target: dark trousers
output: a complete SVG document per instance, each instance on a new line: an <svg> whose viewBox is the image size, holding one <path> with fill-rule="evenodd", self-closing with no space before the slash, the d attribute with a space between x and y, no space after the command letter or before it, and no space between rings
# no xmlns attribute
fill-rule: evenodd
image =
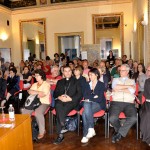
<svg viewBox="0 0 150 150"><path fill-rule="evenodd" d="M56 113L57 123L56 122L57 126L56 124L57 132L59 135L62 128L63 127L64 127L66 117L70 112L71 110L75 109L75 107L74 103L70 102L63 102L59 100L57 100L56 99L55 104Z"/></svg>
<svg viewBox="0 0 150 150"><path fill-rule="evenodd" d="M118 132L124 137L126 136L130 128L136 123L137 119L137 112L134 104L123 102L111 102L110 109L110 116L109 118L110 122L114 128L116 132ZM119 120L119 116L120 112L124 112L126 117L126 120L125 122L122 127Z"/></svg>
<svg viewBox="0 0 150 150"><path fill-rule="evenodd" d="M83 126L83 137L87 137L86 136L88 132L89 127L90 128L94 128L94 119L93 114L101 110L100 104L99 104L95 102L84 102L83 106L84 110L82 114Z"/></svg>

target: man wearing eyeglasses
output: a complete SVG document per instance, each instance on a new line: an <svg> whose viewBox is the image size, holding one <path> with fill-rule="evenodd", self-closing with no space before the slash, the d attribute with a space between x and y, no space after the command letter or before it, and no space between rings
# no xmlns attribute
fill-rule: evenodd
<svg viewBox="0 0 150 150"><path fill-rule="evenodd" d="M120 70L120 78L117 78L113 79L112 86L113 91L112 94L112 101L111 103L109 113L110 111L110 122L113 127L114 127L115 131L115 132L112 137L112 143L115 143L119 141L122 137L126 137L127 134L130 128L135 124L137 119L136 116L136 109L134 104L135 96L134 97L135 89L135 81L131 79L129 79L128 74L130 69L128 65L126 64L122 64ZM125 114L126 118L126 120L122 126L119 119L119 115L122 111Z"/></svg>

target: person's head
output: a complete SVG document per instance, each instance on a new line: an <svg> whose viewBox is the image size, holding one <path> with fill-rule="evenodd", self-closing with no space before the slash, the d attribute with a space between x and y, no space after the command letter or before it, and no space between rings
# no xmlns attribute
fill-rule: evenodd
<svg viewBox="0 0 150 150"><path fill-rule="evenodd" d="M109 56L113 56L113 53L111 49L109 52Z"/></svg>
<svg viewBox="0 0 150 150"><path fill-rule="evenodd" d="M128 64L131 68L133 64L133 60L131 59L128 60Z"/></svg>
<svg viewBox="0 0 150 150"><path fill-rule="evenodd" d="M64 59L65 58L65 54L63 53L61 53L60 56L61 59Z"/></svg>
<svg viewBox="0 0 150 150"><path fill-rule="evenodd" d="M123 77L128 77L128 74L130 69L129 65L125 64L123 64L122 66L121 64L120 71L120 76Z"/></svg>
<svg viewBox="0 0 150 150"><path fill-rule="evenodd" d="M82 65L84 69L88 69L88 60L83 60Z"/></svg>
<svg viewBox="0 0 150 150"><path fill-rule="evenodd" d="M74 70L74 75L77 76L81 76L83 73L83 67L81 66L76 66Z"/></svg>
<svg viewBox="0 0 150 150"><path fill-rule="evenodd" d="M14 66L14 62L12 62L11 61L10 66Z"/></svg>
<svg viewBox="0 0 150 150"><path fill-rule="evenodd" d="M48 56L46 56L46 61L49 61L50 59L50 57Z"/></svg>
<svg viewBox="0 0 150 150"><path fill-rule="evenodd" d="M57 77L59 74L59 67L57 65L53 65L55 66L52 66L51 71L51 73L53 77Z"/></svg>
<svg viewBox="0 0 150 150"><path fill-rule="evenodd" d="M37 69L42 69L42 64L43 63L39 62L37 64Z"/></svg>
<svg viewBox="0 0 150 150"><path fill-rule="evenodd" d="M100 75L102 75L106 73L106 67L102 67L98 66L97 68L100 73Z"/></svg>
<svg viewBox="0 0 150 150"><path fill-rule="evenodd" d="M120 74L120 71L121 65L118 65L116 68L117 75L118 74Z"/></svg>
<svg viewBox="0 0 150 150"><path fill-rule="evenodd" d="M72 75L72 71L70 67L71 66L64 66L63 70L63 74L65 78L70 78Z"/></svg>
<svg viewBox="0 0 150 150"><path fill-rule="evenodd" d="M133 63L133 68L138 68L138 63L139 62L135 61Z"/></svg>
<svg viewBox="0 0 150 150"><path fill-rule="evenodd" d="M143 63L139 63L138 66L138 72L140 73L141 72L145 73L145 67Z"/></svg>
<svg viewBox="0 0 150 150"><path fill-rule="evenodd" d="M9 71L10 77L14 77L16 75L17 71L15 67L11 68Z"/></svg>
<svg viewBox="0 0 150 150"><path fill-rule="evenodd" d="M57 53L55 53L54 56L55 58L59 58L59 54Z"/></svg>
<svg viewBox="0 0 150 150"><path fill-rule="evenodd" d="M46 76L43 70L42 69L39 69L35 70L35 77L38 83L39 82L43 80L44 82L46 80Z"/></svg>
<svg viewBox="0 0 150 150"><path fill-rule="evenodd" d="M71 70L74 70L74 62L73 61L69 61L68 64L70 66Z"/></svg>
<svg viewBox="0 0 150 150"><path fill-rule="evenodd" d="M76 67L78 64L78 60L77 59L73 59L73 62Z"/></svg>
<svg viewBox="0 0 150 150"><path fill-rule="evenodd" d="M105 67L109 69L111 67L109 61L106 61L105 65L107 66Z"/></svg>
<svg viewBox="0 0 150 150"><path fill-rule="evenodd" d="M89 72L89 77L91 81L94 81L99 80L100 76L100 73L97 68L92 68Z"/></svg>
<svg viewBox="0 0 150 150"><path fill-rule="evenodd" d="M146 75L149 79L150 77L150 64L148 64L146 70Z"/></svg>
<svg viewBox="0 0 150 150"><path fill-rule="evenodd" d="M127 57L127 55L123 55L122 58L123 61L126 61Z"/></svg>
<svg viewBox="0 0 150 150"><path fill-rule="evenodd" d="M102 60L99 64L100 69L101 68L105 68L106 66L105 62L103 61ZM109 63L109 62L108 61L108 63Z"/></svg>
<svg viewBox="0 0 150 150"><path fill-rule="evenodd" d="M93 64L93 68L97 68L98 67L98 63L94 61Z"/></svg>
<svg viewBox="0 0 150 150"><path fill-rule="evenodd" d="M36 58L36 54L33 54L33 58Z"/></svg>
<svg viewBox="0 0 150 150"><path fill-rule="evenodd" d="M29 71L29 67L28 66L24 66L23 70L24 74L27 74Z"/></svg>
<svg viewBox="0 0 150 150"><path fill-rule="evenodd" d="M80 64L82 67L82 63L83 63L81 59L78 59L77 61L79 66Z"/></svg>
<svg viewBox="0 0 150 150"><path fill-rule="evenodd" d="M121 60L118 58L115 59L115 64L116 66L121 65Z"/></svg>

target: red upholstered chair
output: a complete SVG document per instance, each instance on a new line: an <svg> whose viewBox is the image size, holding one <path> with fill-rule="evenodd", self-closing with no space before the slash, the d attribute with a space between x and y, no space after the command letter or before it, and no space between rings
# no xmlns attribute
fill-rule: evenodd
<svg viewBox="0 0 150 150"><path fill-rule="evenodd" d="M49 118L50 122L51 123L49 127L50 127L50 134L53 134L54 132L53 133L54 129L54 116L56 116L56 110L54 109L50 112L49 110L49 113L51 113L51 115L48 115L52 118ZM76 115L77 113L78 119L78 136L79 134L79 118L80 116L78 111L74 110L70 111L70 112L67 116L71 117L72 116Z"/></svg>
<svg viewBox="0 0 150 150"><path fill-rule="evenodd" d="M138 96L139 86L137 82L136 84L136 88L135 95Z"/></svg>
<svg viewBox="0 0 150 150"><path fill-rule="evenodd" d="M139 127L139 122L138 124L139 120L139 119L138 115L139 116L137 111L137 116L136 129L136 136L138 141L138 139L139 131L138 133ZM126 119L125 113L123 112L122 111L119 115L119 119ZM109 110L108 112L108 118L107 129L108 133L107 131L108 135L107 135L109 138L109 128L110 124L109 119ZM112 100L112 95L110 98L110 104Z"/></svg>
<svg viewBox="0 0 150 150"><path fill-rule="evenodd" d="M107 112L103 110L101 110L99 111L93 114L95 115L92 117L96 118L99 118L104 117L105 121L105 138L107 138ZM80 115L82 116L82 114L84 110L84 109L83 107L80 111Z"/></svg>

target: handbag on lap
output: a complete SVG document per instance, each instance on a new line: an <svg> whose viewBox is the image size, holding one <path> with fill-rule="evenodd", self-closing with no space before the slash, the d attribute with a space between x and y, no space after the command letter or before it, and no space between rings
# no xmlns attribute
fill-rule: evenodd
<svg viewBox="0 0 150 150"><path fill-rule="evenodd" d="M41 104L40 100L37 96L39 95L29 95L26 100L25 103L25 104L24 108L30 110L34 110L40 106Z"/></svg>

